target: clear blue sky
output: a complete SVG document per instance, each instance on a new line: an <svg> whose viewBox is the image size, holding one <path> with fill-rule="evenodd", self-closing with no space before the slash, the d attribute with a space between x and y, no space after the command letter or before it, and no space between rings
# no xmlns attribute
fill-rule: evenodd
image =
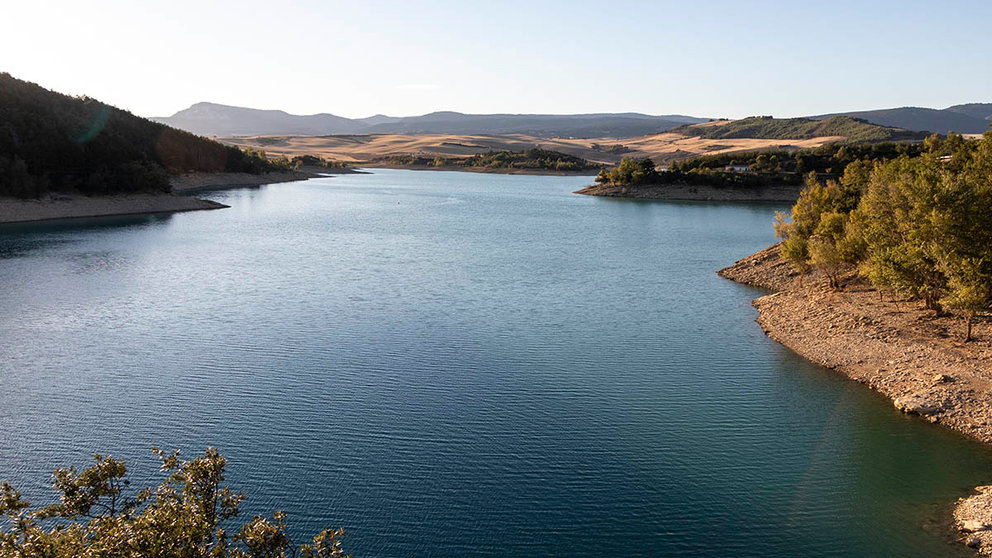
<svg viewBox="0 0 992 558"><path fill-rule="evenodd" d="M57 2L13 0L4 7L4 29L0 36L0 70L66 93L87 94L144 116L168 115L199 100L259 108L278 108L300 114L327 112L356 118L373 114L412 115L433 111L562 113L635 111L653 114L679 113L711 117L740 117L753 114L784 116L911 105L941 108L962 102L992 102L992 1L733 1L629 2L623 1L555 2L469 1L273 1Z"/></svg>

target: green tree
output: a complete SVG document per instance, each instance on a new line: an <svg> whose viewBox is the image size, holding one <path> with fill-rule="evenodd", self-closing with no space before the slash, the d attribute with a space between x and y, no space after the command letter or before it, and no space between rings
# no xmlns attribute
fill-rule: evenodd
<svg viewBox="0 0 992 558"><path fill-rule="evenodd" d="M983 270L983 262L964 258L958 258L954 260L942 262L942 268L948 279L948 284L946 292L940 301L947 308L964 314L966 321L966 332L963 340L968 343L972 338L972 328L975 315L988 307L992 296L992 279Z"/></svg>
<svg viewBox="0 0 992 558"><path fill-rule="evenodd" d="M7 483L0 484L0 517L6 517L7 521L0 520L0 556L61 558L92 557L167 558L336 558L344 556L340 540L345 534L343 530L325 529L305 544L295 546L287 533L284 514L277 512L270 518L257 516L229 534L227 524L238 515L243 495L223 485L226 459L209 447L204 454L189 461L180 460L178 451L169 453L155 449L166 477L158 486L127 494L127 470L124 461L96 454L94 464L80 473L73 468L56 469L53 485L60 497L59 503L35 510Z"/></svg>
<svg viewBox="0 0 992 558"><path fill-rule="evenodd" d="M638 159L624 157L615 168L602 171L597 175L596 182L618 185L633 185L654 184L660 182L660 177L652 160L648 158Z"/></svg>

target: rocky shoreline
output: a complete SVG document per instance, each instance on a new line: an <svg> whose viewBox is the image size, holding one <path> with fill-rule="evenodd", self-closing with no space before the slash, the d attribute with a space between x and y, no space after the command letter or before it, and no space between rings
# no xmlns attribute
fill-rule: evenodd
<svg viewBox="0 0 992 558"><path fill-rule="evenodd" d="M581 189L574 193L595 196L625 198L700 201L754 201L795 203L803 186L785 185L775 185L758 188L720 188L702 185L675 184L628 186L605 185L597 184Z"/></svg>
<svg viewBox="0 0 992 558"><path fill-rule="evenodd" d="M962 343L963 326L961 318L937 315L915 302L902 300L871 288L852 273L846 276L842 291L831 291L825 287L825 280L814 273L801 279L779 255L777 244L719 271L722 277L775 292L752 301L760 316L756 320L768 336L810 360L839 372L889 397L897 408L951 428L986 443L992 443L992 329L987 322L976 322L973 342ZM964 542L984 555L992 555L992 487L979 487L976 494L959 501L954 512L955 521Z"/></svg>

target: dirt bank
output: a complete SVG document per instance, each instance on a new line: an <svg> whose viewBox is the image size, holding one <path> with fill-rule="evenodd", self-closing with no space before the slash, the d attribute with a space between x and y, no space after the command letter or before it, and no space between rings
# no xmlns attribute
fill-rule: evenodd
<svg viewBox="0 0 992 558"><path fill-rule="evenodd" d="M190 211L226 208L224 204L180 194L211 190L303 180L321 175L315 172L287 172L256 175L244 173L193 173L172 177L173 194L153 194L149 193L90 197L76 194L51 193L40 199L23 200L12 198L0 198L0 224L62 219ZM335 171L354 172L349 169L327 169L326 174L335 174Z"/></svg>
<svg viewBox="0 0 992 558"><path fill-rule="evenodd" d="M793 203L797 200L802 186L778 185L759 188L717 188L710 186L695 186L683 184L667 184L648 186L618 186L596 185L590 186L574 192L578 194L609 197L648 199L725 201L749 201L788 202Z"/></svg>
<svg viewBox="0 0 992 558"><path fill-rule="evenodd" d="M777 244L719 271L719 275L735 281L776 291L753 302L759 313L757 321L767 335L810 360L837 371L878 391L891 399L897 408L947 426L986 443L992 443L992 329L988 322L976 322L973 342L961 343L964 327L960 317L938 316L915 301L907 301L876 291L853 275L847 277L842 291L829 291L824 279L814 274L801 279L779 256ZM992 555L992 487L958 503L955 519L965 542L985 555Z"/></svg>
<svg viewBox="0 0 992 558"><path fill-rule="evenodd" d="M247 186L257 186L267 184L305 180L319 175L312 172L290 172L260 174L238 173L190 173L176 176L171 179L172 192L179 193L206 190L231 188ZM331 174L335 169L328 169L326 173Z"/></svg>
<svg viewBox="0 0 992 558"><path fill-rule="evenodd" d="M140 194L92 197L73 195L53 194L38 200L23 200L11 198L0 198L0 224L74 218L177 212L226 208L224 204L190 197L165 194Z"/></svg>

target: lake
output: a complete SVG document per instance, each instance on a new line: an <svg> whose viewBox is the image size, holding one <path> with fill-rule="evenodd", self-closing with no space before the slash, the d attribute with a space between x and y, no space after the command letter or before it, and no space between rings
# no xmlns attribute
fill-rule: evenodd
<svg viewBox="0 0 992 558"><path fill-rule="evenodd" d="M973 487L992 480L992 451L947 430L897 412L886 398L799 357L764 336L749 302L763 292L721 279L714 271L774 242L771 225L776 205L615 200L572 195L591 178L377 170L369 173L205 194L233 207L218 211L0 227L0 477L43 503L54 466L84 466L95 451L126 458L138 483L158 478L151 446L182 449L187 457L215 445L230 461L228 484L247 493L246 514L285 510L297 542L323 526L346 527L345 548L357 557L456 556L969 556L949 531L950 505Z"/></svg>

